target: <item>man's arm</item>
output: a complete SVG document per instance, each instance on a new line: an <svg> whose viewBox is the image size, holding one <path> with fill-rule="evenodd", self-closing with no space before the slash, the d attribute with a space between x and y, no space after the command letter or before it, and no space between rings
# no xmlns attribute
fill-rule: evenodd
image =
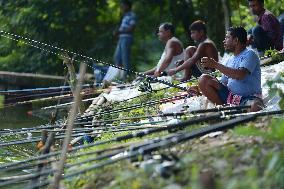
<svg viewBox="0 0 284 189"><path fill-rule="evenodd" d="M208 44L207 43L203 43L199 45L196 51L191 58L187 59L183 64L174 69L175 74L176 73L187 68L187 69L192 67L195 63L197 63L198 60L200 60L202 53L203 52L206 50Z"/></svg>
<svg viewBox="0 0 284 189"><path fill-rule="evenodd" d="M167 68L171 62L175 52L175 48L176 42L172 41L170 41L168 45L167 45L165 50L166 52L165 58L163 60L160 67L155 71L155 76L160 76L160 73L164 71Z"/></svg>
<svg viewBox="0 0 284 189"><path fill-rule="evenodd" d="M135 25L132 25L127 28L122 29L124 30L120 30L119 29L118 34L125 34L132 33L134 31L135 27Z"/></svg>
<svg viewBox="0 0 284 189"><path fill-rule="evenodd" d="M236 69L225 66L224 65L217 62L212 58L205 57L201 59L201 63L204 67L213 68L218 70L225 75L233 79L241 80L245 78L250 72L245 68Z"/></svg>
<svg viewBox="0 0 284 189"><path fill-rule="evenodd" d="M153 68L147 71L143 72L143 74L148 75L154 75L156 68L156 67Z"/></svg>

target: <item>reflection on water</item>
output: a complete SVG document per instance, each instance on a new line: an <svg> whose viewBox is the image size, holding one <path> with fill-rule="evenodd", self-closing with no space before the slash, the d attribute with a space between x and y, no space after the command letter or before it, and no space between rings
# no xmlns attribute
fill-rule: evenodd
<svg viewBox="0 0 284 189"><path fill-rule="evenodd" d="M28 113L32 111L32 105L26 105L24 106L19 106L0 109L0 129L9 128L17 128L30 127L39 126L39 125L48 123L48 120L37 117L32 116L28 114Z"/></svg>

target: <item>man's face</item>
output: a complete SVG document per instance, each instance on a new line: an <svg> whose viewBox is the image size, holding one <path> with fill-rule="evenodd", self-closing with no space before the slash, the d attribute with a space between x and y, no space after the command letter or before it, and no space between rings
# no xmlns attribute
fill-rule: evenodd
<svg viewBox="0 0 284 189"><path fill-rule="evenodd" d="M223 40L225 50L230 51L230 52L234 51L235 47L235 44L236 38L234 38L231 34L231 32L227 31L227 33L226 33L224 41Z"/></svg>
<svg viewBox="0 0 284 189"><path fill-rule="evenodd" d="M189 31L191 32L191 37L195 42L199 42L201 39L203 35L202 31L193 30Z"/></svg>
<svg viewBox="0 0 284 189"><path fill-rule="evenodd" d="M158 30L158 33L157 33L159 40L163 41L163 42L167 41L168 37L169 39L169 33L171 32L166 30L162 27L164 26L160 26Z"/></svg>
<svg viewBox="0 0 284 189"><path fill-rule="evenodd" d="M254 1L249 1L249 7L251 11L254 15L258 15L262 12L263 8L263 5L256 0L252 0Z"/></svg>
<svg viewBox="0 0 284 189"><path fill-rule="evenodd" d="M128 5L127 5L123 3L122 2L120 6L122 13L123 13L127 12L129 9Z"/></svg>

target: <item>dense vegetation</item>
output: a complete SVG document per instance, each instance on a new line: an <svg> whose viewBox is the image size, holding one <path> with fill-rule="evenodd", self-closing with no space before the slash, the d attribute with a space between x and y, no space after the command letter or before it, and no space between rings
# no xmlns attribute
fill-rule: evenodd
<svg viewBox="0 0 284 189"><path fill-rule="evenodd" d="M115 0L100 0L94 1L80 0L58 1L17 0L13 1L1 0L0 20L1 30L13 33L80 53L108 62L112 62L113 51L116 43L116 39L112 37L112 32L120 21L119 1ZM167 0L143 0L139 1L134 1L133 9L137 15L138 21L135 33L135 43L133 47L132 64L139 70L145 70L156 62L162 50L162 46L155 36L155 32L159 23L167 21L173 22L177 27L177 36L183 41L185 46L192 44L188 34L188 27L194 20L199 19L205 20L208 25L208 34L216 43L220 51L223 52L222 42L225 31L225 25L243 25L247 28L251 27L253 23L252 18L249 13L246 0L238 0L234 1L222 0L210 1L212 0L179 0L175 1ZM16 42L2 37L0 39L0 70L40 73L57 74L62 74L63 67L59 58L54 55L39 50L26 45L20 42ZM276 15L278 15L284 11L284 5L281 1L273 0L266 0L266 7Z"/></svg>

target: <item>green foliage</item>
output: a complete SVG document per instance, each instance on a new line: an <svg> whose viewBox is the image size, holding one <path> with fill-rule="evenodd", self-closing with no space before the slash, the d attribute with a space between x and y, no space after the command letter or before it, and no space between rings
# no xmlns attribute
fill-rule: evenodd
<svg viewBox="0 0 284 189"><path fill-rule="evenodd" d="M244 26L247 30L251 28L256 25L255 18L255 16L251 14L248 5L248 1L246 0L237 0L235 1L230 1L232 12L231 21L233 26L234 25L239 25ZM265 7L266 9L271 11L276 17L283 13L284 11L284 5L282 1L274 0L265 0Z"/></svg>
<svg viewBox="0 0 284 189"><path fill-rule="evenodd" d="M4 96L0 95L0 109L4 107L4 98L5 100Z"/></svg>
<svg viewBox="0 0 284 189"><path fill-rule="evenodd" d="M11 1L1 0L0 22L2 30L23 36L90 56L103 61L111 63L114 50L116 43L116 39L112 37L112 32L117 26L120 20L119 1L112 0L106 1L91 1L83 0L77 1L73 0L69 1L26 1L19 0ZM152 1L142 0L133 2L133 9L137 16L138 20L134 35L135 37L132 54L132 61L133 66L137 66L142 71L156 64L162 51L163 46L158 40L155 34L156 29L160 23L168 21L173 22L176 27L176 34L185 44L186 46L194 44L189 38L188 26L196 19L204 19L208 24L208 34L222 50L222 43L224 31L222 26L223 20L221 4L221 0L216 3L208 0L202 1L190 1L184 0L172 1L168 0L164 1ZM63 65L57 56L25 45L20 41L14 41L8 40L2 37L0 40L0 69L12 71L62 74ZM208 11L209 7L214 13ZM217 21L220 25L216 25Z"/></svg>
<svg viewBox="0 0 284 189"><path fill-rule="evenodd" d="M244 136L260 136L265 138L266 139L279 141L284 140L284 120L282 119L273 119L271 122L267 131L263 131L257 128L253 125L252 125L245 127L237 127L234 131L236 134Z"/></svg>

